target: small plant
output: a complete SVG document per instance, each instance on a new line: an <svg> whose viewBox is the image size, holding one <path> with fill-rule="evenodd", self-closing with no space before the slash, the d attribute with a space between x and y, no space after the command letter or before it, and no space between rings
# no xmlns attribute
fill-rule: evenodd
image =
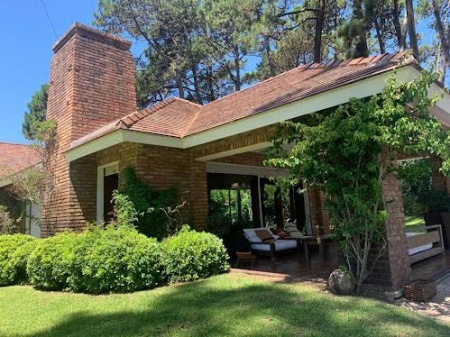
<svg viewBox="0 0 450 337"><path fill-rule="evenodd" d="M185 204L181 201L180 193L176 188L172 188L161 190L157 190L149 186L138 178L133 168L127 167L122 170L121 175L123 179L123 185L120 189L120 193L128 197L133 204L137 212L136 216L137 220L135 223L137 230L149 237L154 237L160 240L176 233L181 222L181 216L179 209Z"/></svg>
<svg viewBox="0 0 450 337"><path fill-rule="evenodd" d="M113 192L113 199L112 201L114 205L114 219L111 225L117 227L126 227L135 228L135 224L138 219L138 213L135 208L133 203L128 196L120 193L117 190Z"/></svg>
<svg viewBox="0 0 450 337"><path fill-rule="evenodd" d="M163 241L163 262L165 275L169 283L192 281L227 272L229 270L228 255L221 239L210 233L193 231L188 226L184 226L178 234Z"/></svg>

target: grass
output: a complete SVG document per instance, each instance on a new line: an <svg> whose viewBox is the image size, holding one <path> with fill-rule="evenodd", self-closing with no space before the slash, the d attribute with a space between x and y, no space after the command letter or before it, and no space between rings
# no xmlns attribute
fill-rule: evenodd
<svg viewBox="0 0 450 337"><path fill-rule="evenodd" d="M116 337L121 336L178 336L182 337L207 336L343 336L416 336L450 336L450 326L416 314L399 307L368 299L352 297L337 297L320 290L317 285L277 283L242 274L229 274L194 283L167 287L131 294L120 294L93 296L81 294L46 292L37 291L30 287L20 286L0 288L0 337L25 336L47 337L100 336Z"/></svg>
<svg viewBox="0 0 450 337"><path fill-rule="evenodd" d="M410 216L406 216L405 219L405 224L407 231L416 232L424 232L425 230L425 220L421 217Z"/></svg>

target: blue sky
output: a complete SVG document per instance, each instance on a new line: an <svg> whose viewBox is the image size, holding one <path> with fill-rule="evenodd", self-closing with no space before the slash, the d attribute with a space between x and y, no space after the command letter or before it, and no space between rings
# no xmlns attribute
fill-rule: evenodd
<svg viewBox="0 0 450 337"><path fill-rule="evenodd" d="M39 88L41 84L48 82L49 76L50 60L53 54L51 48L57 39L47 18L40 0L19 1L15 0L0 0L0 40L2 45L0 55L0 116L1 120L0 127L0 141L7 142L23 143L27 141L22 137L21 126L24 113L27 109L27 104L33 95ZM93 14L97 8L97 0L43 0L45 4L53 23L58 37L64 34L74 22L91 23L93 19Z"/></svg>
<svg viewBox="0 0 450 337"><path fill-rule="evenodd" d="M21 127L24 113L27 109L27 104L31 99L32 95L40 88L41 84L49 82L49 75L50 62L52 55L52 46L69 28L75 21L91 25L93 18L93 14L97 8L97 0L29 0L25 1L9 0L0 0L0 40L2 44L0 55L0 142L26 143L21 131ZM42 2L44 3L56 31L56 36L46 15ZM135 44L132 50L133 54L140 55L139 45Z"/></svg>

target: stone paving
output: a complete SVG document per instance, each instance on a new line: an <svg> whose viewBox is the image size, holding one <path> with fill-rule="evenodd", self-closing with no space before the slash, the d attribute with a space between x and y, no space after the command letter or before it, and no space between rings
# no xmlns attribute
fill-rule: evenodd
<svg viewBox="0 0 450 337"><path fill-rule="evenodd" d="M432 298L429 302L424 303L420 302L415 302L402 298L396 301L396 304L402 307L407 308L416 312L422 314L438 319L448 322L450 322L450 275L449 275L437 285L437 292L436 296Z"/></svg>

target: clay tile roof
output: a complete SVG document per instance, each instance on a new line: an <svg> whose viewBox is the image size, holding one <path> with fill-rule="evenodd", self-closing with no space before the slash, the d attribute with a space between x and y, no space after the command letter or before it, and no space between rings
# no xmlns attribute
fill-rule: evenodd
<svg viewBox="0 0 450 337"><path fill-rule="evenodd" d="M189 127L202 106L183 99L172 97L156 104L146 109L136 111L97 130L75 141L71 145L71 149L119 129L137 131L181 138Z"/></svg>
<svg viewBox="0 0 450 337"><path fill-rule="evenodd" d="M224 97L218 100L203 106L186 134L190 135L225 124L230 122L272 109L291 102L307 98L319 93L367 78L378 73L390 70L399 65L399 60L406 57L403 65L417 63L413 57L407 57L407 52L400 52L395 54L386 54L374 57L360 58L352 60L322 64L312 64L308 67L303 66L293 69L243 90Z"/></svg>
<svg viewBox="0 0 450 337"><path fill-rule="evenodd" d="M41 158L38 150L30 145L16 144L0 142L0 179L4 177L21 171L27 168L35 165L41 162Z"/></svg>
<svg viewBox="0 0 450 337"><path fill-rule="evenodd" d="M74 148L119 129L130 130L180 138L194 134L275 108L285 104L304 99L323 92L370 77L379 73L391 70L395 67L401 65L418 64L414 57L408 55L406 51L393 54L383 54L369 57L343 61L338 60L322 64L315 63L307 65L303 65L240 91L236 92L203 106L178 98L170 98L146 109L134 112L95 131L73 142L70 148Z"/></svg>

